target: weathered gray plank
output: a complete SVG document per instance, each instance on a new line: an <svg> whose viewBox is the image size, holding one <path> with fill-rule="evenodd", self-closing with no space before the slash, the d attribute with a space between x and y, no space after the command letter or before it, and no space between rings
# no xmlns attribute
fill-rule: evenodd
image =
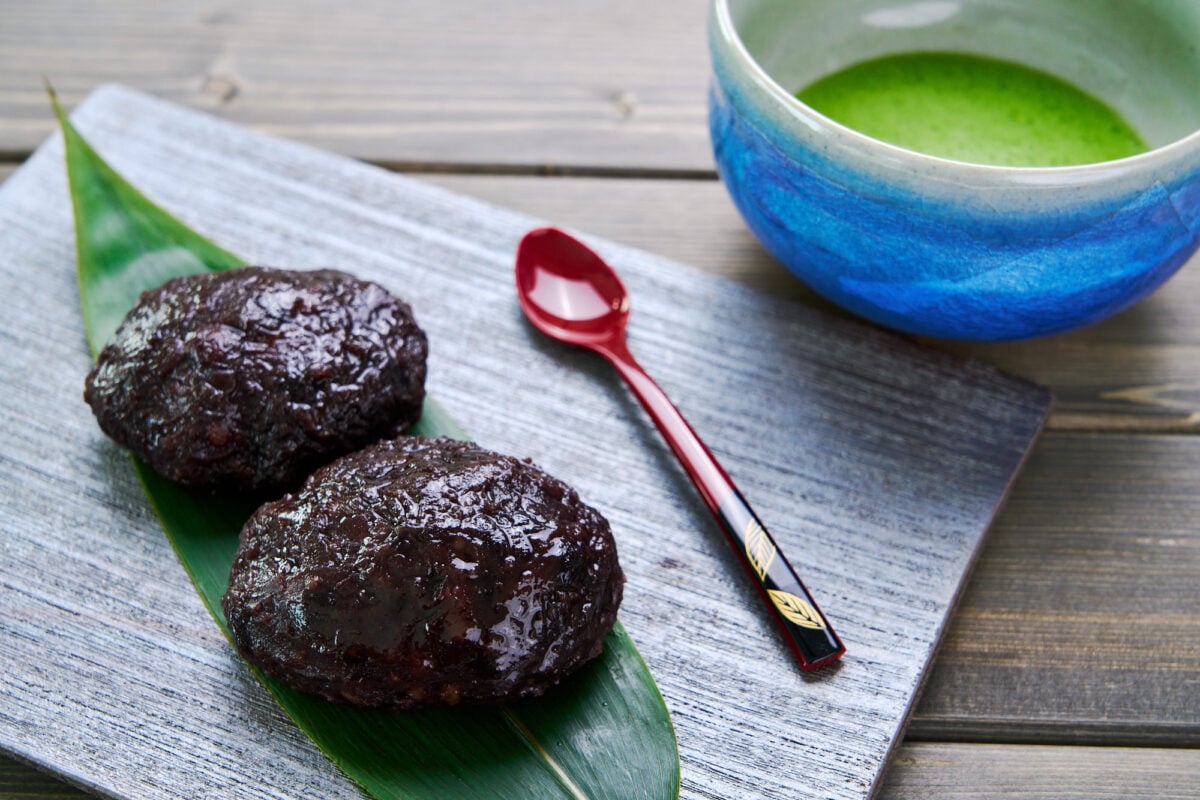
<svg viewBox="0 0 1200 800"><path fill-rule="evenodd" d="M678 726L686 797L780 796L865 797L892 746L980 537L1046 412L1043 392L996 372L601 240L595 244L618 263L637 302L630 342L718 452L789 551L804 555L806 577L852 647L839 670L803 679L778 641L701 505L623 390L593 357L544 342L522 322L511 293L511 258L517 239L534 221L343 159L261 137L112 88L80 111L80 127L128 178L225 245L253 260L303 266L337 264L394 287L411 300L432 341L430 390L488 447L530 456L571 482L613 520L630 583L622 617L658 680ZM306 794L348 798L356 792L285 722L206 618L158 531L120 452L99 435L77 392L88 362L76 309L70 220L58 145L55 141L0 187L1 267L13 311L0 329L7 340L0 448L6 485L0 599L0 746L86 782L131 797Z"/></svg>
<svg viewBox="0 0 1200 800"><path fill-rule="evenodd" d="M910 737L945 740L1026 741L1150 744L1200 747L1200 509L1200 440L1190 436L1052 434L1042 438L995 526L949 630L924 695L908 731Z"/></svg>
<svg viewBox="0 0 1200 800"><path fill-rule="evenodd" d="M1194 800L1200 796L1200 751L1171 749L922 744L903 744L886 774L879 796L880 800L962 800L1003 797L1012 800L1130 800ZM35 770L0 756L0 796L8 800L81 800L88 795Z"/></svg>
<svg viewBox="0 0 1200 800"><path fill-rule="evenodd" d="M248 2L233 10L175 2L148 4L20 0L0 6L0 151L23 152L42 139L53 125L40 84L42 74L54 79L69 104L103 80L119 80L250 125L359 157L424 167L434 164L500 164L530 168L560 166L711 171L702 110L706 60L703 44L703 4L684 0L648 4L615 0L572 6L569 12L545 2L405 4L363 3L349 6L316 1L301 7ZM1148 302L1115 320L1087 331L1022 345L949 345L951 351L975 356L1055 388L1059 406L1051 425L1064 429L1195 431L1200 425L1200 333L1193 314L1200 278L1191 267ZM734 276L790 293L794 284L776 265L750 267L765 260L715 189L709 211L733 238L721 247L687 224L694 218L683 197L704 204L703 191L667 185L680 191L673 204L684 231L677 237L649 230L651 220L670 231L674 225L660 211L633 203L619 210L592 199L579 228L601 232L623 222L629 236L613 235L619 241L653 239L679 251L683 261L703 265L729 253ZM538 205L546 205L562 191L570 197L587 189L558 183ZM505 183L509 204L521 208L523 188ZM530 66L530 52L561 68L550 71ZM326 35L333 15L340 35Z"/></svg>
<svg viewBox="0 0 1200 800"><path fill-rule="evenodd" d="M980 359L1052 388L1057 406L1048 423L1052 430L1192 432L1200 431L1200 319L1192 311L1200 301L1200 267L1189 264L1158 293L1138 307L1092 328L1036 341L998 344L933 343L939 348ZM721 185L717 181L554 177L544 178L484 175L422 175L424 181L637 247L799 302L839 313L800 283L764 251L742 223Z"/></svg>
<svg viewBox="0 0 1200 800"><path fill-rule="evenodd" d="M53 81L64 101L72 105L102 82L121 82L253 127L369 160L702 170L712 170L704 113L707 58L704 35L705 4L691 0L609 0L565 5L547 0L410 2L313 0L282 4L265 0L227 4L125 0L10 0L0 5L0 151L27 152L51 131L52 119L42 87L43 75Z"/></svg>
<svg viewBox="0 0 1200 800"><path fill-rule="evenodd" d="M565 226L583 230L670 258L780 296L830 310L834 308L797 280L761 247L742 221L722 184L716 180L655 180L640 178L536 177L518 176L440 175L419 175L424 181Z"/></svg>
<svg viewBox="0 0 1200 800"><path fill-rule="evenodd" d="M1092 616L1078 613L1079 604L1102 604L1106 597L1126 597L1159 583L1163 560L1186 576L1200 574L1197 548L1185 545L1164 548L1163 541L1193 541L1197 533L1189 521L1200 518L1191 488L1200 482L1195 466L1200 460L1191 443L1168 438L1084 437L1066 439L1056 436L1044 441L1013 501L1032 525L1013 524L1013 511L1003 514L957 617L910 731L924 738L1014 738L1025 740L1197 741L1195 686L1187 676L1200 671L1195 592L1163 592L1159 600L1172 605L1155 616L1157 626L1130 629L1138 644L1125 654L1101 647ZM726 263L756 265L745 275L730 274L749 282L771 273L769 261L756 246L736 235L736 221L722 229L729 212L723 193L678 190L676 182L536 178L434 177L434 182L547 216L674 257L691 259L716 272ZM1061 509L1088 497L1085 511L1096 511L1091 496L1101 496L1110 521L1103 542L1091 536L1088 547L1060 550L1053 573L1066 578L1054 594L1031 591L1030 576L1044 570L1047 560L1037 546L1048 541L1043 521L1056 518ZM1040 632L1031 649L1017 652L1023 669L1039 662L1053 645L1055 667L1041 665L1038 682L1021 684L1025 691L1012 691L1012 649L1025 613L1036 619ZM1159 485L1172 494L1169 503L1146 499L1143 485ZM1032 598L1053 604L1033 610L1013 608L1012 601ZM1174 645L1147 658L1137 653L1152 648L1155 636ZM990 554L1011 548L1023 556L994 561ZM1144 476L1129 484L1128 464L1138 464ZM649 209L662 209L661 224L646 221ZM1163 292L1172 292L1192 274L1185 271ZM1093 472L1086 490L1079 485L1081 469ZM981 583L995 586L983 595L975 590ZM1129 364L1120 361L1112 366L1116 374ZM775 266L782 283L794 283ZM1024 490L1031 481L1038 490Z"/></svg>
<svg viewBox="0 0 1200 800"><path fill-rule="evenodd" d="M1200 314L1200 255L1153 296L1128 312L1088 329L1034 341L996 344L935 344L944 350L978 358L1052 388L1057 401L1050 427L1065 430L1133 430L1193 432L1200 430ZM598 178L557 178L550 180L523 177L427 176L434 183L676 259L765 290L829 309L763 250L742 222L719 181L657 181Z"/></svg>
<svg viewBox="0 0 1200 800"><path fill-rule="evenodd" d="M1194 800L1200 796L1200 751L1141 748L1066 747L985 745L909 744L902 747L886 778L879 800L971 800L975 798L1018 800L1127 800Z"/></svg>
<svg viewBox="0 0 1200 800"><path fill-rule="evenodd" d="M1188 676L1200 673L1200 599L1184 585L1160 592L1153 625L1125 627L1127 650L1113 650L1097 633L1094 613L1081 613L1080 607L1103 607L1107 598L1138 596L1147 586L1161 586L1164 568L1189 580L1200 573L1200 549L1195 546L1200 508L1191 488L1200 483L1200 454L1194 442L1161 437L1052 437L1044 440L1010 504L1015 508L1002 515L959 611L909 731L919 737L1069 741L1200 742L1198 685ZM434 182L643 247L776 291L794 294L797 284L739 232L723 194L707 191L708 184L645 181L438 176ZM1052 560L1042 550L1047 544L1078 533L1102 509L1106 524L1081 539L1086 546L1059 549ZM1050 521L1060 519L1064 507L1079 513L1068 529L1046 530ZM1034 584L1047 570L1062 579L1053 593ZM1185 272L1165 292L1192 287ZM1023 625L1037 625L1038 636L1027 640L1019 635ZM1159 486L1162 493L1148 499L1144 486ZM1114 374L1130 367L1129 361L1113 364ZM1037 681L1016 681L1027 669ZM1130 483L1130 465L1137 465L1139 477ZM1169 649L1155 648L1157 640L1173 643ZM780 286L763 279L775 275ZM1034 609L1014 603L1039 603Z"/></svg>

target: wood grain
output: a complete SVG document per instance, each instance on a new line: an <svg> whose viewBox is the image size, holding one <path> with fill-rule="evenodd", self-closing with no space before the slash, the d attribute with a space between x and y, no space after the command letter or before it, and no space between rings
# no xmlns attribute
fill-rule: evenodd
<svg viewBox="0 0 1200 800"><path fill-rule="evenodd" d="M927 744L904 744L885 775L878 800L968 800L972 798L1020 800L1131 800L1195 800L1200 782L1200 751L1171 749ZM81 800L89 795L22 764L0 757L0 796L8 800Z"/></svg>
<svg viewBox="0 0 1200 800"><path fill-rule="evenodd" d="M1200 550L1200 439L1180 436L1051 434L1043 436L996 524L953 621L922 700L909 727L910 738L967 741L1005 741L1200 746Z"/></svg>
<svg viewBox="0 0 1200 800"><path fill-rule="evenodd" d="M995 344L932 343L947 351L982 360L1052 388L1057 403L1050 427L1062 430L1096 430L1197 432L1200 428L1200 284L1199 255L1155 295L1129 311L1087 329L1033 341ZM424 176L436 184L654 252L783 296L828 310L833 309L793 277L760 246L738 216L722 185L716 181L663 181L598 178L536 178L481 176Z"/></svg>
<svg viewBox="0 0 1200 800"><path fill-rule="evenodd" d="M1200 457L1185 440L1170 437L1054 436L1045 438L995 531L953 625L909 733L927 739L1196 743L1195 690L1186 677L1197 672L1194 591L1163 591L1153 625L1134 629L1136 646L1127 653L1113 650L1096 628L1096 615L1079 612L1079 603L1103 604L1108 597L1138 596L1161 580L1165 564L1185 576L1200 574L1195 558L1195 511L1190 495ZM642 181L437 176L438 183L685 259L719 272L724 263L762 262L737 278L754 282L774 269L786 288L790 279L745 237L746 251L738 254L738 222L716 184ZM1046 519L1066 519L1065 527L1048 532L1054 541L1077 541L1097 528L1106 536L1092 547L1061 547L1051 553L1054 569L1047 571ZM1157 636L1173 645L1146 664L1135 655ZM1038 635L1023 648L1004 644L1020 639L1023 618L1036 621ZM1145 498L1146 486L1166 487L1165 493ZM1019 679L1036 669L1044 685ZM1170 292L1190 274L1186 270L1161 292ZM1121 334L1140 336L1144 320ZM1031 523L1011 522L1014 507ZM1137 479L1130 484L1128 464L1137 465ZM1003 350L1019 350L1027 344L997 346ZM1112 371L1119 373L1126 363L1118 360ZM667 211L655 220L654 208ZM1178 327L1180 314L1169 318Z"/></svg>
<svg viewBox="0 0 1200 800"><path fill-rule="evenodd" d="M25 154L52 129L40 76L51 76L69 105L102 81L118 80L249 125L366 159L411 168L558 170L601 168L616 173L713 175L704 122L704 82L708 67L703 41L703 4L688 0L647 4L629 0L605 0L572 6L569 14L544 0L529 2L412 4L401 14L382 0L345 6L328 0L284 7L264 2L242 3L235 9L173 1L160 3L17 0L0 7L0 153ZM1200 325L1194 312L1200 292L1200 270L1186 268L1153 298L1113 320L1072 334L1022 344L938 346L978 358L1054 388L1059 406L1050 424L1057 429L1195 432L1200 426ZM806 293L753 242L716 185L623 181L597 197L588 183L470 179L451 184L541 216L579 220L577 227L796 297ZM550 72L533 64L561 64Z"/></svg>
<svg viewBox="0 0 1200 800"><path fill-rule="evenodd" d="M993 535L951 630L909 733L928 739L1157 743L1198 741L1200 697L1190 675L1200 673L1197 595L1185 585L1166 586L1157 601L1168 604L1152 615L1155 625L1128 628L1136 645L1123 652L1106 645L1096 626L1096 612L1082 614L1079 605L1102 608L1109 597L1134 597L1162 583L1165 568L1185 582L1200 574L1200 548L1192 520L1200 518L1192 488L1200 482L1196 444L1168 437L1052 436L1044 439ZM647 181L439 176L433 182L685 260L783 294L797 286L741 230L723 193L705 191L707 184ZM1086 541L1087 546L1044 551L1048 543L1067 539ZM1164 292L1193 287L1185 271ZM1155 368L1176 373L1184 368L1164 357ZM1021 637L1026 620L1037 622L1037 637ZM1131 359L1113 363L1114 374L1137 363ZM1016 681L1029 670L1037 670L1038 682ZM784 285L776 288L761 279L774 273ZM1012 351L1033 346L1030 342L995 348ZM649 215L650 208L662 210L661 224ZM1147 498L1146 486L1158 486L1161 493ZM1155 647L1156 639L1172 643L1168 651ZM1106 326L1135 324L1121 317ZM741 275L728 265L751 266ZM1052 519L1067 527L1046 529Z"/></svg>
<svg viewBox="0 0 1200 800"><path fill-rule="evenodd" d="M566 5L546 0L449 1L398 5L384 0L351 3L317 0L283 4L262 0L232 4L119 0L99 4L85 0L7 0L0 9L0 152L27 153L52 131L52 119L42 86L43 75L52 80L64 102L71 106L102 82L119 82L250 126L361 158L392 163L439 163L699 171L712 171L704 108L708 63L704 32L705 4L692 0L646 3L635 0L604 0Z"/></svg>
<svg viewBox="0 0 1200 800"><path fill-rule="evenodd" d="M40 80L47 74L72 106L99 82L122 81L254 127L417 172L466 171L474 175L425 175L433 182L678 260L803 303L826 308L757 247L713 178L704 123L703 2L602 0L566 7L538 0L410 5L401 16L381 0L349 5L324 2L217 4L12 0L0 4L0 158L22 159L52 128ZM1059 399L1050 427L997 523L949 630L925 694L879 793L882 798L1200 798L1200 750L995 744L1033 742L1197 746L1197 530L1194 495L1200 461L1191 436L1087 435L1087 431L1194 433L1200 424L1200 359L1197 314L1200 278L1192 264L1142 306L1092 329L1032 343L934 346L978 358L1053 387ZM67 494L65 456L45 458L20 480L57 485L27 500L14 492L12 453L0 451L0 507L55 515L67 540L102 517L117 523L92 554L48 544L47 558L74 554L94 578L129 568L160 547L114 452L93 441L81 491L100 505L83 512L50 499ZM106 590L135 598L127 603L109 597L96 627L135 626L130 652L143 652L156 640L167 657L199 659L182 670L212 692L212 675L237 676L233 666L202 662L219 643L208 641L208 620L160 589L165 579L149 572L143 586L121 579ZM77 798L83 793L0 756L0 797ZM132 739L174 730L165 715L192 690L150 681L139 686L156 724L123 729ZM254 699L229 725L271 744L305 749ZM94 731L124 724L119 715L90 714L52 731L86 754L96 754ZM60 649L60 670L79 658L69 647L81 609L70 605L46 612L63 625L32 646ZM251 748L227 769L261 769L277 781L304 773L306 762L271 758L269 749ZM156 746L112 776L112 782L158 797L165 789L143 783ZM86 437L86 425L37 419L21 447L33 447L48 436ZM47 735L13 716L0 700L0 739ZM94 688L99 663L76 671L90 695L68 711L104 704L106 687ZM484 172L638 176L643 180L503 177ZM6 337L6 357L42 381L43 363L14 351ZM535 72L523 59L530 53L550 54L560 69ZM14 561L8 521L0 534L0 570ZM55 576L42 596L81 587ZM308 796L339 796L324 783L309 786ZM637 410L622 406L606 410L628 423ZM38 300L6 282L6 291L24 303ZM78 342L55 352L60 360L81 348ZM521 444L538 441L538 432L524 429ZM195 762L220 770L221 757ZM644 180L657 175L701 180ZM0 163L0 182L13 167Z"/></svg>
<svg viewBox="0 0 1200 800"><path fill-rule="evenodd" d="M909 730L909 740L1090 742L1200 746L1200 700L1194 675L1200 674L1200 600L1193 586L1200 571L1200 502L1193 488L1200 482L1200 443L1188 437L1045 435L1000 516L953 621ZM960 797L974 785L998 797L997 783L1016 793L1019 782L1030 795L1057 784L1079 793L1060 796L1198 797L1197 751L1143 760L1151 750L1115 751L1085 748L932 748L911 744L900 752L881 797ZM22 780L3 774L13 787L46 787L44 796L53 796L54 782L15 768ZM1162 795L1148 781L1161 767ZM999 756L1018 753L1023 761Z"/></svg>
<svg viewBox="0 0 1200 800"><path fill-rule="evenodd" d="M902 747L886 778L879 800L930 800L937 798L960 800L1005 798L1009 800L1107 800L1195 800L1200 794L1200 751L1139 748L1060 747L984 745L910 744Z"/></svg>
<svg viewBox="0 0 1200 800"><path fill-rule="evenodd" d="M411 301L432 342L429 390L486 446L530 457L570 482L613 521L629 583L621 618L654 672L675 720L684 766L684 797L772 796L868 797L892 748L980 538L1046 414L1047 394L1024 381L604 240L591 241L618 264L636 301L630 345L686 411L792 556L852 649L840 668L812 678L800 675L665 446L600 361L535 336L512 301L511 270L516 241L535 221L305 147L258 136L126 91L107 90L78 110L80 128L130 180L216 240L253 261L301 267L336 264L394 287ZM119 450L102 438L77 392L88 362L76 307L70 213L57 139L0 187L0 248L13 311L0 328L12 356L1 363L0 448L6 485L5 548L0 553L1 746L103 790L129 797L310 794L348 798L357 794L285 721L210 624L153 520Z"/></svg>
<svg viewBox="0 0 1200 800"><path fill-rule="evenodd" d="M977 358L1052 388L1057 403L1048 425L1053 430L1193 433L1200 430L1200 318L1193 312L1200 304L1200 268L1193 262L1142 305L1092 328L1035 341L997 344L930 343L958 355ZM422 175L421 180L561 224L637 247L835 314L842 313L807 288L765 252L745 226L718 181L556 177L550 178L479 175Z"/></svg>

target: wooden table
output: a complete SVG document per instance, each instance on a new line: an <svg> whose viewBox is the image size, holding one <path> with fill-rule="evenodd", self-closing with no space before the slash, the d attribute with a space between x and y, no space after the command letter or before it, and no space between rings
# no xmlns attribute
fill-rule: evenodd
<svg viewBox="0 0 1200 800"><path fill-rule="evenodd" d="M424 177L443 186L656 252L802 301L822 304L762 250L737 217L713 169L705 120L704 4L694 0L596 0L571 3L447 0L437 3L163 3L9 0L0 6L0 180L53 130L40 77L50 77L68 107L101 82L117 81L242 123ZM937 345L981 359L1053 387L1058 408L989 539L883 789L883 798L997 797L1200 798L1200 437L1200 267L1191 264L1148 301L1108 322L1071 334L1012 345ZM78 797L76 789L0 757L0 797Z"/></svg>

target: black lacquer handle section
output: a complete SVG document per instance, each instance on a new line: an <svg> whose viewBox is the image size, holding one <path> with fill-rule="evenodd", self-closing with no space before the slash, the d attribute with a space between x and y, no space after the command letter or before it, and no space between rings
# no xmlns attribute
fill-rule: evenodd
<svg viewBox="0 0 1200 800"><path fill-rule="evenodd" d="M693 482L756 586L764 603L776 621L803 671L815 670L834 662L844 654L845 648L788 561L711 452L657 384L646 374L629 353L623 335L607 341L589 344L616 367L650 415Z"/></svg>
<svg viewBox="0 0 1200 800"><path fill-rule="evenodd" d="M757 584L765 602L795 653L802 669L810 672L835 662L845 653L845 647L779 547L740 493L735 489L720 504L716 514L732 546L737 550L748 573Z"/></svg>

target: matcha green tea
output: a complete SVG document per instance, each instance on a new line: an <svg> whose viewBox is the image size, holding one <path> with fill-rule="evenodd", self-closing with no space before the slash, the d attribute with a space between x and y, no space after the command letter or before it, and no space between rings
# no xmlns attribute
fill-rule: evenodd
<svg viewBox="0 0 1200 800"><path fill-rule="evenodd" d="M929 52L893 55L862 62L828 76L797 92L797 97L812 108L846 126L880 140L931 155L980 164L1030 167L1087 164L1130 156L1148 149L1136 131L1105 103L1052 75L1010 62L962 54Z"/></svg>

